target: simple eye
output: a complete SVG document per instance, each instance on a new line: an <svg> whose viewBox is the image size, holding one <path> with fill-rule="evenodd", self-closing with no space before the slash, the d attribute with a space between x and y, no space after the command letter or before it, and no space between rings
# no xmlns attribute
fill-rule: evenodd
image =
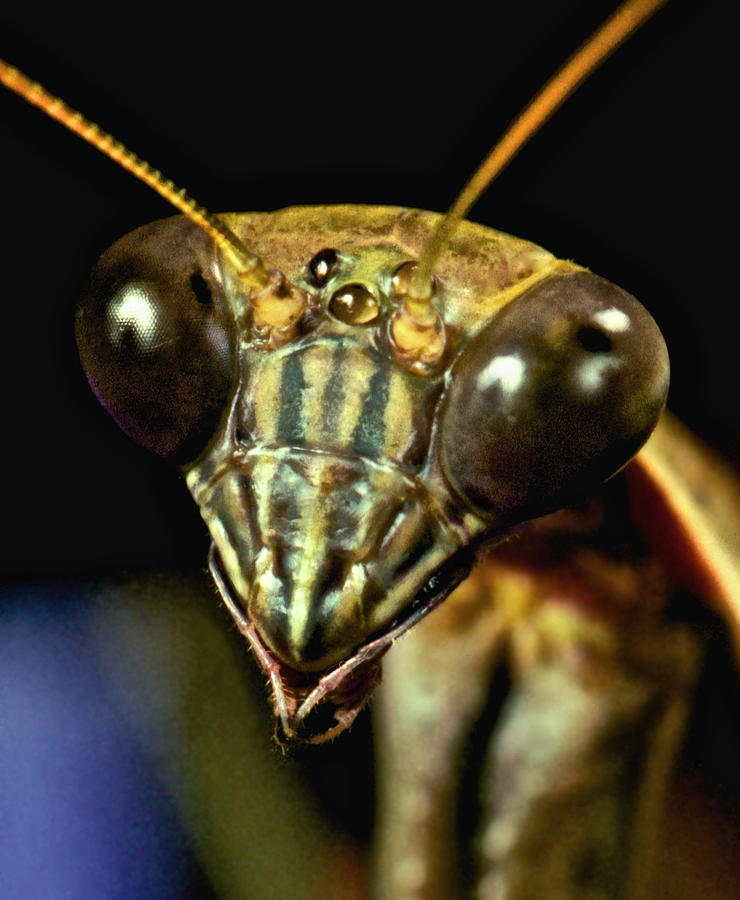
<svg viewBox="0 0 740 900"><path fill-rule="evenodd" d="M651 432L665 403L669 374L668 354L661 333L647 311L631 296L605 280L586 272L551 277L510 303L468 345L455 363L441 414L439 452L445 478L459 496L485 516L502 525L527 520L561 506L610 477L634 455Z"/></svg>
<svg viewBox="0 0 740 900"><path fill-rule="evenodd" d="M334 317L347 324L355 325L366 324L375 320L379 314L378 304L374 296L367 288L360 284L350 284L338 289L333 295L329 303L329 310Z"/></svg>
<svg viewBox="0 0 740 900"><path fill-rule="evenodd" d="M323 287L330 279L334 273L338 260L338 256L337 251L332 248L325 248L317 253L311 260L308 265L308 274L309 280L314 287Z"/></svg>
<svg viewBox="0 0 740 900"><path fill-rule="evenodd" d="M207 237L198 229L181 219L169 219L137 230L116 243L101 258L92 275L90 289L78 308L76 323L78 349L87 378L104 407L133 439L157 454L185 463L197 457L213 435L229 396L234 368L234 328L229 307L214 285L213 249Z"/></svg>

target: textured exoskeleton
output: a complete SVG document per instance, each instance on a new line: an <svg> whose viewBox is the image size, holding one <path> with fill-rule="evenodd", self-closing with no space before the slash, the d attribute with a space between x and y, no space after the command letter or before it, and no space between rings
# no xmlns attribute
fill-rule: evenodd
<svg viewBox="0 0 740 900"><path fill-rule="evenodd" d="M401 633L440 603L469 572L481 544L499 540L513 526L573 501L622 467L648 437L665 402L669 357L653 318L630 296L604 280L525 241L466 223L456 233L435 271L433 354L425 334L421 354L403 345L404 305L411 273L438 217L430 213L372 207L321 207L222 217L245 244L269 259L302 296L300 311L278 326L246 292L207 237L188 220L174 219L144 227L120 241L101 259L76 321L82 362L99 399L132 437L157 453L180 463L212 536L211 567L225 601L273 684L277 714L287 734L316 740L333 735L351 722L378 678L378 660ZM316 710L318 722L303 721Z"/></svg>

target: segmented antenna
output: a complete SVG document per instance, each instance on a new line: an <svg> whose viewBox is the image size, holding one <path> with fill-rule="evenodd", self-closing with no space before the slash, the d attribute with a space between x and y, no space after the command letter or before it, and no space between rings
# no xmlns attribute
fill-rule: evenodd
<svg viewBox="0 0 740 900"><path fill-rule="evenodd" d="M203 230L215 241L248 288L261 291L276 281L265 268L259 257L251 253L234 232L217 216L209 212L171 181L82 114L68 106L64 101L48 92L42 85L30 79L17 69L0 59L0 82L95 147L115 162L151 187Z"/></svg>
<svg viewBox="0 0 740 900"><path fill-rule="evenodd" d="M408 289L408 300L417 307L430 301L434 268L458 225L483 192L526 143L580 85L592 73L629 37L668 0L628 0L598 29L545 85L518 117L512 123L468 182L433 233L425 247ZM409 318L414 319L413 306L406 311Z"/></svg>

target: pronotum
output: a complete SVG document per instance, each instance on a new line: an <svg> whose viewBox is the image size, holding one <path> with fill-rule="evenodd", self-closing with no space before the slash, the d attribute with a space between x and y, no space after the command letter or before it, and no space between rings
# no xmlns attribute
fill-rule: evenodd
<svg viewBox="0 0 740 900"><path fill-rule="evenodd" d="M286 108L285 117L277 116L277 121L261 122L260 112L266 105L273 109L277 107L266 102L262 93L264 86L260 80L259 102L248 86L244 92L246 108L253 111L245 117L250 121L243 136L239 135L239 130L244 127L241 112L241 107L237 108L234 98L222 85L222 90L229 98L225 103L230 111L228 116L226 111L213 116L222 123L228 119L228 135L237 134L234 144L240 147L239 154L249 158L255 144L261 148L258 152L264 152L264 146L272 146L272 156L276 152L274 147L279 146L285 152L285 147L293 147L297 158L304 160L310 155L314 159L326 156L328 149L342 143L342 159L346 158L347 146L355 147L369 144L374 147L375 142L385 147L389 144L395 146L404 143L404 136L408 133L410 144L416 148L413 153L414 163L418 166L420 157L428 158L429 153L439 152L438 148L440 141L439 133L449 131L448 121L440 122L439 115L425 114L417 107L418 79L426 82L427 75L419 76L418 62L410 65L406 80L406 90L401 98L391 91L390 86L377 88L374 97L374 103L386 110L387 130L377 128L378 113L372 106L363 108L361 117L359 116L355 105L349 115L346 109L349 99L348 94L357 92L356 82L351 93L346 87L339 84L342 78L340 71L343 64L335 54L330 54L324 79L317 77L317 83L313 91L307 90L303 81L302 90L306 91L306 95L299 99L292 97ZM651 148L652 141L644 136L647 126L643 120L636 119L635 109L636 101L633 101L629 119L630 123L629 128L625 125L619 127L615 125L613 116L601 113L605 120L604 131L611 156L591 150L586 152L587 159L594 168L590 173L585 163L574 164L574 168L579 171L575 174L553 179L563 186L567 186L559 203L559 208L568 210L567 214L560 213L560 219L566 218L565 228L573 228L572 221L577 211L579 215L585 208L592 214L582 217L587 221L579 227L590 234L597 227L597 223L603 220L611 221L613 228L623 233L630 231L629 252L634 254L636 246L651 245L651 255L665 260L667 252L663 243L666 239L662 231L659 236L661 243L655 248L656 234L661 226L649 226L650 217L656 215L656 208L672 210L672 214L668 216L664 210L661 216L663 228L671 233L669 229L677 227L674 219L678 218L686 222L696 219L707 221L707 212L694 217L686 213L686 192L692 189L686 186L686 177L685 170L689 167L673 162L674 157L665 150L661 151L655 147ZM526 209L530 205L537 206L542 193L536 189L528 186L530 200L520 201L519 192L522 187L521 182L519 187L510 189L514 191L510 204L514 211L509 220L503 222L496 212L496 204L492 206L493 212L485 215L481 214L474 216L490 222L511 232L531 237L562 255L576 258L586 263L593 269L609 276L619 283L626 283L633 292L647 299L645 290L640 291L633 281L613 273L609 268L599 264L598 257L594 257L587 241L585 253L580 253L563 244L563 240L560 236L554 241L549 241L538 233L533 234L531 229L523 222L519 225L520 207ZM225 198L223 202L211 200L210 205L215 208L227 207L236 208L252 208L273 207L308 199L324 202L334 199L343 199L346 195L338 190L337 185L342 180L336 178L336 172L332 170L338 164L334 163L330 172L320 170L318 177L315 171L313 177L305 180L311 184L310 189L303 185L291 196L281 192L274 200L265 200L260 203L250 199L235 204L233 197ZM674 82L669 87L664 84L659 95L664 102L659 103L653 98L645 98L647 79L641 74L632 74L630 63L636 51L626 48L627 57L621 68L618 60L610 64L616 66L620 76L612 75L612 82L608 81L608 74L599 77L606 78L611 89L615 91L614 82L632 79L636 91L644 96L640 98L646 105L645 120L653 128L652 135L656 132L655 119L661 120L655 109L663 112L676 95L682 98L681 114L683 123L686 117L685 104L685 92ZM61 229L55 224L58 217L54 216L55 222L51 225L44 220L40 229L37 215L35 216L32 231L31 226L19 227L18 231L30 235L21 241L21 250L26 246L33 247L36 260L39 253L45 256L59 251L59 244L63 235L58 232L72 231L68 224ZM614 188L614 181L618 175L628 172L630 183L642 176L640 168L646 155L653 160L650 179L645 187L637 186L634 193L639 196L639 201L633 200L625 208L623 204L621 215L614 212L615 204L618 210L620 205L614 203L614 194L621 194L626 188ZM669 10L661 14L666 18L665 32L658 32L658 25L652 27L653 40L658 40L657 34L670 46L674 29L680 34L694 32L694 24L691 13L680 10L677 14ZM200 137L206 136L206 142L212 150L214 143L223 144L224 140L213 141L213 124L208 118L205 125L200 117L209 115L202 113L193 97L198 95L197 89L190 92L189 106L191 131L196 131ZM61 480L71 488L74 496L78 498L83 480L71 474L70 463L66 464L58 455L58 448L55 448L54 466L59 466L59 471L64 471L64 478L56 477L54 490L62 490ZM382 183L381 190L385 193L381 196L364 196L357 199L372 201L403 202L409 205L417 205L430 207L441 206L445 204L444 198L436 203L422 198L418 199L395 195L391 196L386 185ZM523 23L514 21L508 24L507 33L518 34L526 33L527 37L524 43L528 45L531 40L539 51L542 44L546 42L546 37L540 37L539 41L531 36L532 30L538 26L527 19L527 32L524 31ZM683 266L691 269L691 265L697 257L704 260L715 257L717 245L713 244L713 253L703 252L692 243L693 252L689 254L683 252L679 254ZM681 130L681 140L676 137L670 144L673 153L686 151L692 144L693 133ZM715 273L715 266L710 266L707 273L707 265L696 268L701 271L701 284L702 292L716 296L722 296L719 290L712 291L707 287L708 281ZM31 270L35 276L39 268L38 263L34 266L23 266L16 263L14 265L14 270L22 271L26 280L22 291L18 289L10 292L13 297L28 293L28 274ZM37 448L44 448L43 452L48 453L48 436L50 430L55 432L61 430L53 427L49 428L48 419L44 424L44 441L23 440L26 447L30 444L32 448L31 453ZM316 42L320 44L323 53L329 37L330 25L323 21L313 25L320 30L313 32ZM553 66L539 62L540 53L531 52L528 64L518 63L519 75L522 68L529 69L541 66L544 74ZM541 149L539 157L535 148L531 152L536 170L554 165L549 159L547 151ZM670 266L663 265L660 270L660 274L654 274L652 278L659 281L662 293L668 293L670 289L664 289L664 280L668 279L666 268L674 269L675 264L672 259ZM683 224L678 233L673 232L672 247L684 246L681 241L686 241L686 224ZM572 128L575 124L574 120L588 118L589 113L584 111L580 106L580 117L577 112L566 114L568 127ZM146 210L142 213L137 213L130 223L132 226L138 222L153 218L161 214L158 210L149 214ZM573 191L579 188L579 173L580 179L590 185L585 192L585 198L573 201ZM442 84L438 91L430 90L430 94L438 94L436 99L439 106L440 96L445 97L444 89L445 77L455 79L459 74L446 72L442 79ZM618 151L615 147L616 141L625 141L634 155L628 166L623 162L626 151L623 145L618 145ZM73 216L78 214L79 210L70 203L63 211L65 223L70 222ZM499 78L488 75L488 80L497 84L497 94L503 93L503 88L498 86L506 77L502 74ZM96 116L96 111L76 97L71 97L74 104L82 107ZM156 157L156 154L149 151L130 137L130 142L150 157ZM100 531L99 516L93 512L89 517L95 524L91 531ZM60 265L52 260L48 265L48 270L58 276ZM466 58L475 58L482 55L482 47L477 55L471 47L466 50ZM250 53L248 70L261 69L255 62L254 56ZM447 110L448 117L455 118L459 113L455 106L455 114L450 114L450 100L442 103ZM456 87L450 89L450 96L458 97L463 89L455 82ZM393 43L405 45L399 34L396 30L393 35ZM466 69L465 80L468 85L477 81ZM716 342L715 346L720 346L724 335L714 333L713 338ZM42 289L38 292L43 296L53 296L52 288ZM352 53L354 73L357 69L357 60L362 54ZM285 66L284 56L290 58L290 53L283 46L280 56ZM108 504L119 510L121 505L116 499L108 500ZM128 230L128 224L111 230L112 234ZM29 526L21 524L17 532L29 534ZM600 192L610 188L613 192L606 200ZM568 144L565 150L560 151L561 158L570 156ZM84 448L75 447L75 456L79 459ZM718 377L705 375L705 380L715 382L719 381ZM51 551L63 556L62 545L57 544L57 549ZM644 68L646 51L643 50L642 57L637 58ZM685 283L690 280L684 270L680 280ZM90 548L90 539L83 538L80 543ZM680 295L680 291L670 291L671 304L674 302L674 294ZM71 501L58 503L59 508L71 506ZM274 65L274 58L272 54L264 60L263 68L271 59ZM599 184L598 202L595 196L594 183ZM548 23L544 22L541 27L545 36L548 30ZM651 32L648 30L648 37L638 37L638 43L647 41ZM61 152L69 158L73 156L75 150ZM678 339L679 348L682 339L688 341L679 330ZM488 74L491 63L487 56L485 70ZM700 242L704 235L697 237L692 232L692 240ZM656 315L660 317L657 306L653 306L651 297L651 307ZM50 230L55 235L53 240L44 236ZM89 470L91 463L87 460L80 464ZM205 75L201 71L198 76L202 85L205 79ZM20 515L25 514L21 503L13 505L21 510ZM676 210L676 202L677 192L680 197L680 207ZM549 51L552 56L560 55L559 49ZM502 57L502 48L497 48L496 58ZM712 413L702 412L706 418L712 421ZM552 125L551 128L557 128L561 135L563 126ZM335 192L334 195L316 192L317 190ZM123 467L116 467L116 479L119 472L123 472ZM212 101L209 96L202 101L203 105ZM352 35L352 39L357 47L358 36ZM611 160L612 165L604 165L603 159ZM639 240L639 231L643 231L644 241ZM692 69L692 85L695 80L695 69ZM563 231L563 223L559 220L560 235ZM231 56L227 50L223 56L230 60ZM399 72L394 73L395 82L398 83ZM49 528L59 534L62 528ZM316 68L321 69L321 62L314 62ZM192 177L187 173L183 178L192 181ZM529 174L522 178L522 182L528 182ZM501 195L497 192L497 203L501 203ZM717 358L722 357L722 351L717 349ZM368 46L366 60L370 58L370 47ZM25 68L30 68L35 72L39 71L29 64ZM696 378L694 365L692 369L692 379ZM404 50L405 59L409 59L408 51ZM300 121L302 115L307 116L307 121ZM101 244L107 243L107 237L101 239ZM531 93L531 88L525 88L524 93ZM479 88L473 93L480 98ZM588 88L592 96L596 88ZM656 184L663 185L662 194ZM139 514L145 522L147 514ZM674 370L677 368L674 349ZM693 292L690 299L695 303L695 296ZM226 77L222 80L228 84L230 78ZM35 128L42 128L31 124L31 132ZM667 225L662 217L667 215L668 221ZM110 471L111 463L107 462L106 468ZM660 69L670 71L670 67L666 66ZM235 71L243 71L238 64ZM150 77L149 82L155 82L156 78ZM635 134L640 135L640 140L635 140ZM323 164L319 161L316 165L317 169ZM636 266L638 270L645 263L641 263ZM543 80L539 76L533 83ZM557 213L545 214L545 219L549 215L557 215ZM94 165L88 156L89 166ZM703 190L707 192L706 179ZM507 113L503 118L507 119L511 113ZM102 454L99 450L96 454L99 458ZM61 89L57 89L61 94L66 92ZM137 56L137 67L141 63ZM30 392L37 396L39 391ZM121 181L125 183L124 177L120 176ZM255 121L260 121L260 125L255 125ZM710 172L705 178L715 174ZM127 186L125 193L131 192ZM116 515L120 522L120 512ZM330 80L333 74L336 81ZM214 86L209 93L216 91ZM700 21L705 22L702 14ZM296 112L296 105L301 109ZM682 188L677 191L677 184ZM690 406L691 400L685 401ZM298 114L299 121L294 120ZM666 159L671 161L667 166ZM575 103L583 102L576 99ZM378 137L379 130L383 133ZM91 549L91 555L96 555ZM577 140L573 137L574 145ZM435 148L430 152L429 147ZM696 41L696 34L692 35ZM447 59L450 64L449 53ZM103 118L100 114L96 118ZM34 178L41 178L37 174ZM647 203L645 197L650 198ZM323 150L318 150L319 145ZM637 232L638 236L632 237ZM69 255L67 250L64 255ZM666 46L662 42L661 47ZM177 52L173 56L177 58ZM555 159L559 158L555 153ZM15 128L16 133L20 130ZM454 188L450 193L454 193Z"/></svg>

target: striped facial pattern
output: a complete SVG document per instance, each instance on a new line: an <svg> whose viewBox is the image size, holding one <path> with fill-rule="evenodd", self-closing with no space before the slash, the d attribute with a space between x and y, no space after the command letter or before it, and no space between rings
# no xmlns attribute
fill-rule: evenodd
<svg viewBox="0 0 740 900"><path fill-rule="evenodd" d="M386 353L374 347L371 333L347 334L329 323L278 352L266 354L248 347L243 350L243 375L221 467L204 491L200 466L191 470L187 479L199 502L232 585L269 649L291 668L319 670L340 662L368 637L397 616L462 542L420 476L428 449L433 411L441 389L441 378L427 379L402 371Z"/></svg>
<svg viewBox="0 0 740 900"><path fill-rule="evenodd" d="M653 428L665 400L669 365L661 335L649 315L625 292L527 242L463 222L436 270L434 349L422 365L398 342L396 329L408 275L438 217L433 214L382 207L322 207L224 217L247 245L277 267L307 302L290 328L274 328L204 235L183 219L166 220L131 233L102 257L77 317L80 354L93 389L121 426L143 445L181 464L212 538L211 567L224 599L272 682L277 712L288 734L301 734L296 722L326 698L335 705L334 721L313 724L310 739L347 727L378 677L377 660L399 634L438 604L467 574L480 540L556 508L613 474L633 455Z"/></svg>

